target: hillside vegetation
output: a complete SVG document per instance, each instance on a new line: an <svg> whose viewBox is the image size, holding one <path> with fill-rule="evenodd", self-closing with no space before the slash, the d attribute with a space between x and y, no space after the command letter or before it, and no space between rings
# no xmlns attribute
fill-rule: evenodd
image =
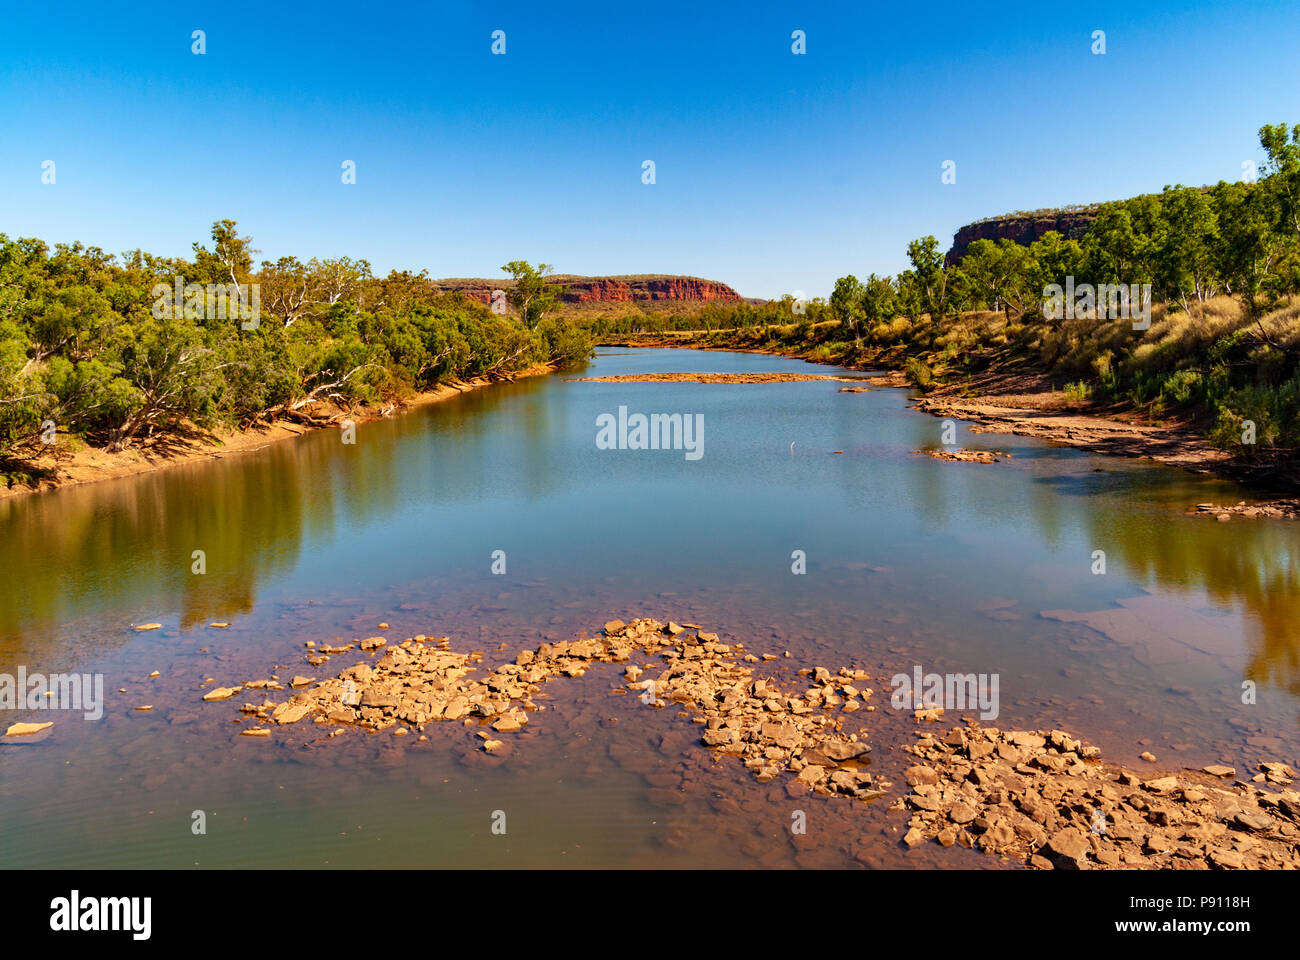
<svg viewBox="0 0 1300 960"><path fill-rule="evenodd" d="M439 294L424 273L395 272L377 279L365 260L281 258L254 266L255 251L232 220L213 224L211 250L195 242L191 259L163 258L136 249L115 257L98 248L0 236L0 477L10 484L35 479L32 460L53 449L88 444L119 450L142 441L219 427L241 428L278 418L310 419L315 411L397 399L452 381L503 377L539 363L565 365L590 355L589 333L555 316L544 280L498 312L462 296ZM527 263L510 264L528 286Z"/></svg>
<svg viewBox="0 0 1300 960"><path fill-rule="evenodd" d="M1168 186L1162 192L1097 206L1096 220L1081 241L1050 232L1026 247L1009 241L976 240L956 265L946 265L937 240L931 235L908 244L910 268L895 276L841 277L828 301L797 303L789 298L761 306L710 306L695 316L640 323L641 330L702 330L704 344L792 352L819 361L903 369L917 389L959 385L965 375L999 366L1031 368L1062 381L1078 401L1124 405L1158 418L1172 416L1194 423L1218 445L1242 456L1290 463L1300 448L1300 128L1280 124L1259 130L1267 160L1256 182L1221 182L1209 187ZM611 319L591 325L599 336L635 332L637 321Z"/></svg>

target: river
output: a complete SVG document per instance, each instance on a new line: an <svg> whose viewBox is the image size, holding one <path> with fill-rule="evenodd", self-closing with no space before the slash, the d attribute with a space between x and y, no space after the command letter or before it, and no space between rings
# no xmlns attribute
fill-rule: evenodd
<svg viewBox="0 0 1300 960"><path fill-rule="evenodd" d="M543 642L597 633L606 619L645 616L694 623L777 657L774 668L859 666L883 678L913 670L1000 675L998 727L1063 728L1100 746L1107 759L1154 770L1226 762L1246 772L1265 759L1300 765L1300 580L1296 523L1186 516L1188 505L1247 498L1231 484L1140 461L1106 458L1025 438L958 431L958 445L1010 453L997 464L943 462L912 452L940 444L942 422L908 408L905 391L841 392L838 381L749 384L575 382L556 375L495 386L357 428L354 445L327 429L240 455L0 502L0 672L102 673L107 699L100 720L65 711L12 712L12 720L54 720L49 733L0 745L0 865L7 867L789 867L1002 865L972 850L899 846L907 815L888 811L916 724L877 684L875 713L859 714L892 794L873 803L791 794L784 779L758 784L732 759L712 757L686 719L610 693L621 681L613 666L547 685L545 704L502 760L473 750L473 731L458 724L430 724L427 741L353 732L325 742L323 728L303 722L262 739L239 736L239 705L261 694L205 704L202 690L258 677L323 676L357 657L310 668L303 645L372 636L440 635L495 662ZM578 376L679 371L859 374L751 353L607 349ZM597 417L628 412L703 415L703 452L598 449ZM807 834L789 831L793 809L806 812Z"/></svg>

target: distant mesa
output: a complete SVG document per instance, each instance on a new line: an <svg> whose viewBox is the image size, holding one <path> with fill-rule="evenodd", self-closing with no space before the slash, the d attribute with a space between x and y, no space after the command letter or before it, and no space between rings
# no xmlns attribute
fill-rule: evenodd
<svg viewBox="0 0 1300 960"><path fill-rule="evenodd" d="M955 233L952 246L946 255L946 265L955 265L967 251L971 243L978 239L987 239L995 242L1007 238L1026 247L1050 231L1060 232L1066 239L1081 240L1096 218L1099 204L1089 204L1014 213L984 219L962 227Z"/></svg>
<svg viewBox="0 0 1300 960"><path fill-rule="evenodd" d="M643 304L668 301L714 302L737 303L743 300L735 290L726 284L694 277L667 275L636 275L593 277L569 275L555 275L549 280L568 287L561 300L570 304L625 303ZM434 287L445 293L459 292L490 305L493 290L509 290L513 282L508 279L461 278L433 280Z"/></svg>

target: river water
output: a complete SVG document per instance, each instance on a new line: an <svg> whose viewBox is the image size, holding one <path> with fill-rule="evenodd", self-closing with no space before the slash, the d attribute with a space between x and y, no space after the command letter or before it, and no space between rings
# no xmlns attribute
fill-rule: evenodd
<svg viewBox="0 0 1300 960"><path fill-rule="evenodd" d="M244 454L0 503L0 673L102 673L107 699L100 720L65 711L6 711L8 721L54 720L50 732L0 744L0 866L87 867L698 867L1005 866L963 848L901 847L907 814L889 811L917 724L888 704L888 677L913 670L999 675L999 727L1063 728L1102 747L1104 757L1149 771L1225 762L1247 772L1266 759L1298 764L1300 690L1300 524L1185 516L1189 504L1247 498L1234 485L1143 462L1104 458L1024 438L957 431L960 446L1009 452L999 464L947 463L912 452L940 444L942 422L907 408L905 391L840 392L841 382L741 384L574 382L559 374L491 387L358 428L354 445L329 429ZM307 721L260 738L240 737L239 706L261 694L205 704L203 690L257 678L334 675L361 655L340 655L318 669L303 662L305 642L439 635L495 664L541 642L597 633L605 620L638 616L694 623L779 658L762 669L785 679L802 666L861 667L877 675L876 712L853 715L875 747L873 770L896 788L874 803L796 794L783 779L757 784L734 759L713 757L686 718L612 693L622 674L612 665L545 686L544 705L502 758L474 751L474 728L433 723L425 741L350 730L331 740ZM778 357L718 352L607 349L580 376L686 371L856 374ZM598 449L596 419L623 406L631 413L703 414L703 452ZM806 835L789 830L796 810L807 820ZM506 573L493 573L494 552L503 551ZM801 550L807 572L791 572Z"/></svg>

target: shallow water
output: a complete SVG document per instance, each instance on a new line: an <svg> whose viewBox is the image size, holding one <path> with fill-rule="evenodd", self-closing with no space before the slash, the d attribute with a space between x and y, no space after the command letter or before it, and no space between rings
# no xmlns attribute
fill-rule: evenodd
<svg viewBox="0 0 1300 960"><path fill-rule="evenodd" d="M325 430L247 454L0 503L0 672L102 672L108 701L100 721L65 712L14 713L5 720L55 720L49 734L0 746L0 866L38 866L1000 866L972 851L898 845L907 816L875 804L789 794L784 779L760 785L735 760L711 756L686 718L611 693L621 676L613 665L546 686L545 705L501 759L473 751L473 728L432 723L428 741L349 731L325 744L321 727L302 722L263 740L239 736L239 705L260 695L204 704L200 683L336 673L360 657L341 654L318 670L303 662L304 642L371 636L444 635L495 663L541 641L597 632L606 619L646 616L703 624L755 652L789 653L759 671L786 677L803 666L860 666L878 675L875 712L851 715L876 746L872 769L897 783L916 724L888 706L888 677L902 670L999 674L1000 726L1062 727L1101 746L1106 758L1157 771L1224 761L1244 771L1272 759L1298 764L1300 690L1300 524L1184 516L1191 503L1245 499L1233 485L1142 462L1108 459L1024 438L958 431L959 445L1011 452L1000 464L945 463L911 452L940 442L941 421L908 409L903 390L839 393L840 383L576 383L554 376L494 387L358 428L354 446ZM750 354L614 349L597 358L581 376L677 371L838 373L834 368ZM704 453L596 449L596 417L624 405L630 412L704 414ZM792 551L806 551L807 574L792 575ZM807 814L807 835L788 830L795 810ZM191 573L193 550L206 552L206 574ZM506 552L506 575L490 572L495 550ZM1242 703L1242 681L1256 683L1257 703ZM1092 574L1094 550L1105 551L1106 575ZM190 830L196 810L207 813L206 835ZM130 626L151 620L164 628L140 634Z"/></svg>

